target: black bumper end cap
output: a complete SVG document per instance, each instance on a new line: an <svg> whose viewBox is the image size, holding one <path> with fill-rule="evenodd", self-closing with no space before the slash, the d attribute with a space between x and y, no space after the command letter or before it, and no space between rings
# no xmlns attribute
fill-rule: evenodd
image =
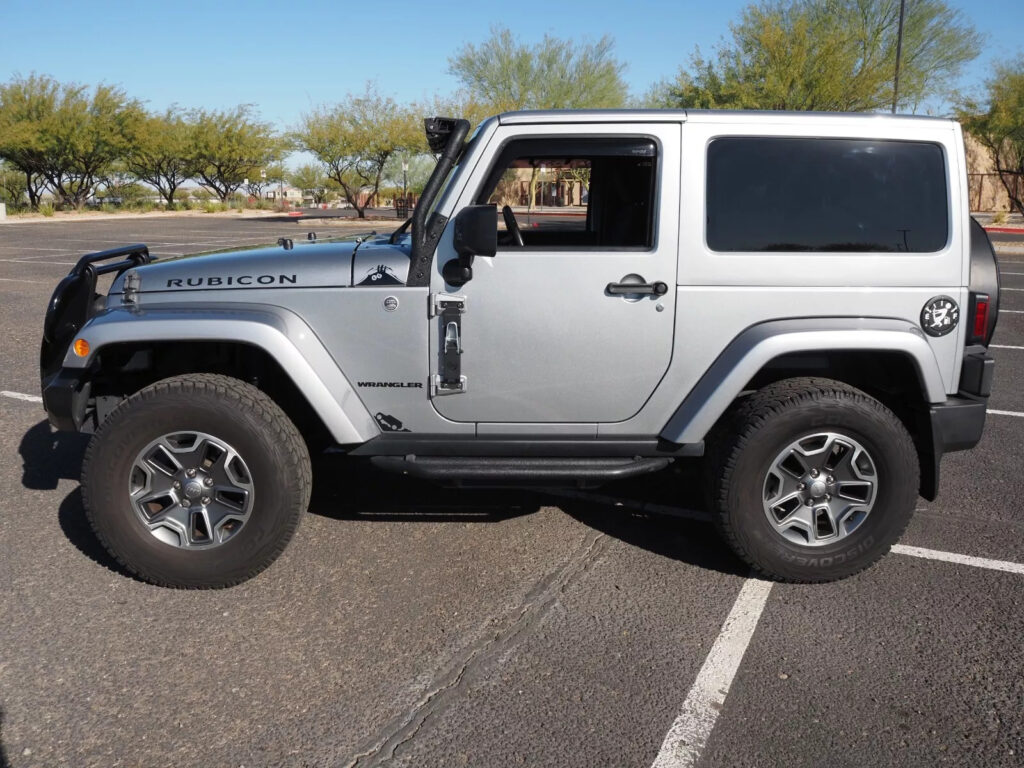
<svg viewBox="0 0 1024 768"><path fill-rule="evenodd" d="M85 420L91 386L90 382L84 380L81 373L63 370L43 382L42 391L43 405L48 415L50 424L58 431L80 431Z"/></svg>
<svg viewBox="0 0 1024 768"><path fill-rule="evenodd" d="M970 449L980 441L985 424L987 408L987 399L978 399L971 397L956 396L948 399L944 403L931 405L930 412L932 429L936 452L940 454Z"/></svg>

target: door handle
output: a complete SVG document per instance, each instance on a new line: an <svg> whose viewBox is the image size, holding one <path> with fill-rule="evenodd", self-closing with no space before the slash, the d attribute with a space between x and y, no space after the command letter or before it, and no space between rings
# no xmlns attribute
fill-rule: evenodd
<svg viewBox="0 0 1024 768"><path fill-rule="evenodd" d="M668 285L661 281L653 283L609 283L606 287L606 293L613 295L637 295L639 294L661 296L665 295L668 291Z"/></svg>

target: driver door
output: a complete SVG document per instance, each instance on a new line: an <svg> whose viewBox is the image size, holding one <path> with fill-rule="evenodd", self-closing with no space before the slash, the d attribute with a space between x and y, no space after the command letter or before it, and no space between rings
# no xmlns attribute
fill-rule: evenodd
<svg viewBox="0 0 1024 768"><path fill-rule="evenodd" d="M680 123L588 125L584 135L573 124L500 126L457 202L455 212L468 205L494 203L499 209L499 244L495 257L475 257L472 279L458 287L446 284L441 274L444 263L454 258L451 221L440 242L434 263L432 293L455 293L466 297L458 341L465 391L433 395L433 407L443 416L456 422L589 424L624 421L639 412L671 363L676 294L677 229L680 177ZM431 338L432 374L443 368L446 324L434 317Z"/></svg>

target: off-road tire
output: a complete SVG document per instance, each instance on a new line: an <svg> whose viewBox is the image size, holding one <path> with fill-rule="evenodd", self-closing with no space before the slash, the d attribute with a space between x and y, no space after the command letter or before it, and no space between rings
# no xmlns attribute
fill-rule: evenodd
<svg viewBox="0 0 1024 768"><path fill-rule="evenodd" d="M844 578L866 569L886 554L906 529L915 507L919 485L919 465L914 443L901 421L884 405L862 391L837 381L821 378L793 378L774 383L739 401L709 435L709 500L715 524L735 553L764 577L786 582L825 582ZM844 538L829 545L814 547L797 545L783 538L769 523L763 504L765 476L772 461L786 446L805 435L828 430L843 432L858 440L872 456L878 472L878 490L873 509L861 525Z"/></svg>
<svg viewBox="0 0 1024 768"><path fill-rule="evenodd" d="M309 454L301 435L279 406L256 387L224 375L190 374L165 379L144 388L120 403L98 430L85 453L82 474L82 489L85 512L100 542L124 568L147 581L162 586L199 589L228 587L249 579L268 567L284 550L308 506L312 483ZM251 470L254 495L250 518L237 534L219 546L204 550L181 549L157 539L140 521L129 498L128 477L139 450L161 435L188 430L215 435L233 445Z"/></svg>

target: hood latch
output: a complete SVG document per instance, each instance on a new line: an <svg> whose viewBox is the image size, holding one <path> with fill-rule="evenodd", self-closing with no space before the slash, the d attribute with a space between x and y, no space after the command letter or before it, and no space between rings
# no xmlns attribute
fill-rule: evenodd
<svg viewBox="0 0 1024 768"><path fill-rule="evenodd" d="M134 270L126 273L123 286L122 299L122 304L137 304L139 292L141 287L141 279L138 273Z"/></svg>

